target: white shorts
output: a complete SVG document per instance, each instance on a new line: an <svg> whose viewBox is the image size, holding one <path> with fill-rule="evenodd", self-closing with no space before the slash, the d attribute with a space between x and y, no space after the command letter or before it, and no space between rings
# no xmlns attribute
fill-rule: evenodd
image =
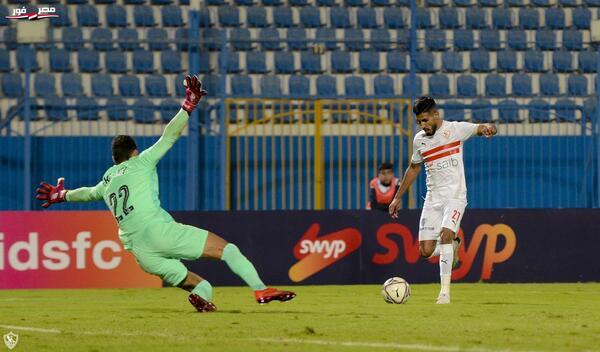
<svg viewBox="0 0 600 352"><path fill-rule="evenodd" d="M456 233L458 232L467 202L460 200L450 200L440 203L426 203L423 208L419 225L419 241L432 240L438 240L442 228L446 228Z"/></svg>

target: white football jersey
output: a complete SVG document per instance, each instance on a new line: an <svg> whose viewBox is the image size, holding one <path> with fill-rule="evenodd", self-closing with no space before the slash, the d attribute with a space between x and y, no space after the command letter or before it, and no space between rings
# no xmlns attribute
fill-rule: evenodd
<svg viewBox="0 0 600 352"><path fill-rule="evenodd" d="M463 159L463 143L476 133L478 125L466 122L443 121L441 126L433 136L427 136L423 130L415 135L413 143L412 163L425 163L427 194L425 199L426 203L436 203L454 199L466 201L467 194Z"/></svg>

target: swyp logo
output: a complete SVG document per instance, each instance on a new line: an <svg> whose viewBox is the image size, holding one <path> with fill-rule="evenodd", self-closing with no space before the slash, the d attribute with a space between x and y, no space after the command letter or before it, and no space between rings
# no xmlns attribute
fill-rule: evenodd
<svg viewBox="0 0 600 352"><path fill-rule="evenodd" d="M5 16L5 18L10 19L27 19L31 21L40 19L58 17L60 16L54 13L57 11L55 7L41 7L37 8L37 11L32 10L30 11L25 7L17 8L12 10L12 16Z"/></svg>
<svg viewBox="0 0 600 352"><path fill-rule="evenodd" d="M4 342L7 347L11 350L17 345L19 337L16 333L15 335L12 331L4 335Z"/></svg>
<svg viewBox="0 0 600 352"><path fill-rule="evenodd" d="M302 281L329 266L340 260L349 254L355 251L361 246L362 238L360 232L353 228L347 228L322 236L318 236L320 229L320 225L317 223L311 225L299 241L294 248L294 255L299 261L290 268L289 272L289 276L292 281L297 282Z"/></svg>

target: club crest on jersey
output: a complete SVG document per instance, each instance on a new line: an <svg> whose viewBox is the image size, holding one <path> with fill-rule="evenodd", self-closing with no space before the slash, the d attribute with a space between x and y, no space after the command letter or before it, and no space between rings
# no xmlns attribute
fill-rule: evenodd
<svg viewBox="0 0 600 352"><path fill-rule="evenodd" d="M450 136L450 131L446 131L448 130L444 131L443 132L442 134L444 138L448 139Z"/></svg>

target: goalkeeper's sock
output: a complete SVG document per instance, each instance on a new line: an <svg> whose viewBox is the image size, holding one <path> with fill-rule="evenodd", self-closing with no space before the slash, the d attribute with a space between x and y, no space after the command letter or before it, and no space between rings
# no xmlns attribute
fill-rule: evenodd
<svg viewBox="0 0 600 352"><path fill-rule="evenodd" d="M453 244L439 244L440 250L440 260L439 258L440 275L441 289L440 294L449 294L450 292L451 274L452 270L453 258Z"/></svg>
<svg viewBox="0 0 600 352"><path fill-rule="evenodd" d="M231 243L229 243L224 247L221 259L226 262L230 269L244 280L254 291L266 289L266 285L262 281L252 263L242 254L237 246Z"/></svg>
<svg viewBox="0 0 600 352"><path fill-rule="evenodd" d="M210 283L206 280L202 280L192 291L193 294L196 294L206 300L210 302L212 299L212 287Z"/></svg>
<svg viewBox="0 0 600 352"><path fill-rule="evenodd" d="M436 244L436 246L434 250L430 256L427 258L431 258L440 255L440 252L441 242L438 240Z"/></svg>

